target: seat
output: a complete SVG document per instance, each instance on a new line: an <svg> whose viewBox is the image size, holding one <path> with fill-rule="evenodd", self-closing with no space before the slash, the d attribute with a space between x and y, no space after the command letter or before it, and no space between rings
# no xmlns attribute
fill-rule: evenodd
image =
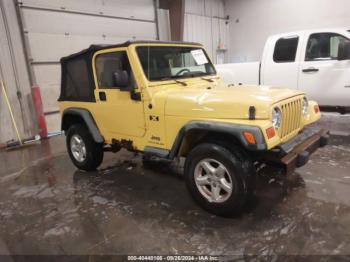
<svg viewBox="0 0 350 262"><path fill-rule="evenodd" d="M114 87L114 78L113 74L116 72L122 71L121 68L119 61L115 60L106 60L104 63L103 67L103 71L102 71L99 79L100 79L99 83L100 87L107 87L109 88Z"/></svg>

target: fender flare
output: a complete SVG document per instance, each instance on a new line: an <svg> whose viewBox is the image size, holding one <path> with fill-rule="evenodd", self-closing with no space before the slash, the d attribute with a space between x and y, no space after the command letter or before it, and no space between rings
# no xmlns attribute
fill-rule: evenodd
<svg viewBox="0 0 350 262"><path fill-rule="evenodd" d="M96 143L103 143L104 139L101 134L91 114L88 110L80 108L68 108L66 109L65 109L62 115L62 120L61 129L65 131L65 126L64 120L66 116L71 115L78 116L83 120Z"/></svg>
<svg viewBox="0 0 350 262"><path fill-rule="evenodd" d="M251 151L263 151L267 149L264 137L260 128L256 126L244 125L236 124L224 123L209 121L191 121L180 129L180 130L169 153L168 158L170 159L174 159L178 153L182 144L184 138L187 132L191 130L196 130L211 131L231 135L237 139L246 150ZM251 132L254 136L256 140L256 145L248 144L243 135L244 130L245 131Z"/></svg>

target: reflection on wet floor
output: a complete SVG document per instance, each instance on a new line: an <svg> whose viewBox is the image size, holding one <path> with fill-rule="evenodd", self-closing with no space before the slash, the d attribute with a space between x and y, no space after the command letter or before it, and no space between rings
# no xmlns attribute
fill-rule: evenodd
<svg viewBox="0 0 350 262"><path fill-rule="evenodd" d="M65 152L64 137L59 137L44 142L40 145L13 152L0 152L0 159L3 164L0 173L0 230L1 234L0 253L23 254L194 254L219 254L234 255L261 254L265 255L284 254L350 254L350 218L350 144L343 142L341 137L332 139L333 144L316 152L306 166L297 170L292 176L286 177L278 170L267 167L261 169L257 178L257 196L240 217L228 219L214 216L200 209L192 200L188 193L181 174L181 168L176 165L150 169L143 168L141 157L125 151L115 154L107 154L103 166L99 171L88 173L76 170ZM341 143L336 142L339 138Z"/></svg>

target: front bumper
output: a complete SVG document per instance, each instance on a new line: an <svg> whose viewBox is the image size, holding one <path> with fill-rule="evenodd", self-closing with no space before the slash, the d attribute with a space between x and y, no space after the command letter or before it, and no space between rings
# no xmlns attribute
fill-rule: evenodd
<svg viewBox="0 0 350 262"><path fill-rule="evenodd" d="M277 164L283 168L284 168L286 173L288 174L294 171L295 169L304 165L307 163L312 153L316 151L320 147L327 145L329 140L329 130L320 130L304 129L300 134L291 140L279 146L266 156L265 160L268 162Z"/></svg>

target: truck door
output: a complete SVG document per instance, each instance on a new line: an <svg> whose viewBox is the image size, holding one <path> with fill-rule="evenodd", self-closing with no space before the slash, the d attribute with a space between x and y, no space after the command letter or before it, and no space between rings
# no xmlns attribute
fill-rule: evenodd
<svg viewBox="0 0 350 262"><path fill-rule="evenodd" d="M304 44L303 56L300 68L299 79L299 89L306 91L309 97L317 101L320 105L331 106L350 106L350 60L338 61L338 51L340 44L349 44L350 40L341 34L324 32L319 33L313 33L306 35L307 43Z"/></svg>
<svg viewBox="0 0 350 262"><path fill-rule="evenodd" d="M94 113L94 117L100 129L103 129L104 133L108 135L107 139L123 137L142 137L145 133L145 124L143 104L140 98L139 101L131 98L130 88L137 89L126 49L122 48L117 48L112 50L105 50L97 52L93 59L94 63L95 85L96 83L95 95L97 103ZM123 79L118 82L117 79ZM120 84L124 81L126 83Z"/></svg>
<svg viewBox="0 0 350 262"><path fill-rule="evenodd" d="M271 85L292 88L297 89L298 83L299 59L300 54L299 35L287 35L285 36L279 36L274 38L270 38L267 42L264 52L262 60L261 70L261 84L266 85Z"/></svg>

